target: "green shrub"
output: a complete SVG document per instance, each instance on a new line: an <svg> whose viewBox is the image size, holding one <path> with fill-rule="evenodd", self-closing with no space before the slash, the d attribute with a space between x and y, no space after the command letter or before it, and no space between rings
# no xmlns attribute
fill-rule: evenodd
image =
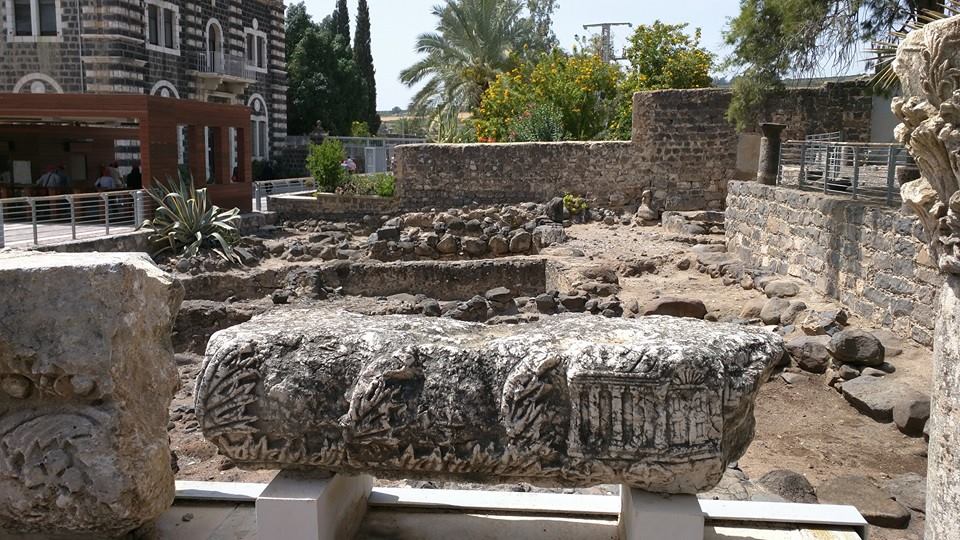
<svg viewBox="0 0 960 540"><path fill-rule="evenodd" d="M374 174L353 175L348 177L344 184L336 191L339 193L346 193L358 195L375 195L383 197L392 197L395 193L395 179L393 175L388 173L372 173Z"/></svg>
<svg viewBox="0 0 960 540"><path fill-rule="evenodd" d="M396 189L396 181L394 175L387 173L377 173L372 175L374 178L374 190L377 195L383 197L393 197Z"/></svg>
<svg viewBox="0 0 960 540"><path fill-rule="evenodd" d="M539 142L560 141L564 139L563 114L557 106L548 103L532 106L514 121L510 136L512 142Z"/></svg>
<svg viewBox="0 0 960 540"><path fill-rule="evenodd" d="M353 121L351 125L351 137L371 137L371 133L368 125L366 122L358 121Z"/></svg>
<svg viewBox="0 0 960 540"><path fill-rule="evenodd" d="M563 198L564 208L572 215L577 215L587 210L588 209L588 205L585 199L575 194L566 194Z"/></svg>
<svg viewBox="0 0 960 540"><path fill-rule="evenodd" d="M345 156L342 144L336 139L326 138L321 145L311 144L306 162L307 168L315 180L319 191L324 192L334 192L346 180L346 173L342 166Z"/></svg>
<svg viewBox="0 0 960 540"><path fill-rule="evenodd" d="M187 257L193 257L201 250L208 249L216 253L226 260L233 262L241 262L243 253L234 248L240 239L237 225L241 219L239 209L225 211L210 203L207 197L207 189L197 189L191 177L182 177L178 180L165 182L156 181L153 187L146 191L157 204L154 219L145 221L142 226L148 233L148 239L154 247L153 256L169 252Z"/></svg>

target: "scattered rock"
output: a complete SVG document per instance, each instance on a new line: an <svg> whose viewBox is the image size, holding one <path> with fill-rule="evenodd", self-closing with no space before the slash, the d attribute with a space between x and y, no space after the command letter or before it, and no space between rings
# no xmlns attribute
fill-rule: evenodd
<svg viewBox="0 0 960 540"><path fill-rule="evenodd" d="M809 380L808 376L799 373L787 372L783 372L780 376L786 383L792 385L801 383Z"/></svg>
<svg viewBox="0 0 960 540"><path fill-rule="evenodd" d="M436 249L441 254L447 255L456 254L459 250L459 242L456 236L449 234L445 234L438 242Z"/></svg>
<svg viewBox="0 0 960 540"><path fill-rule="evenodd" d="M900 402L919 395L913 389L889 378L864 377L862 376L844 383L843 388L843 397L852 405L863 414L868 416L881 423L889 423L893 421L893 409Z"/></svg>
<svg viewBox="0 0 960 540"><path fill-rule="evenodd" d="M800 327L803 332L808 335L833 335L841 330L846 323L848 318L847 312L841 309L821 312L812 311L800 322Z"/></svg>
<svg viewBox="0 0 960 540"><path fill-rule="evenodd" d="M769 299L762 297L758 297L751 300L745 305L740 314L740 317L744 319L758 319L763 308Z"/></svg>
<svg viewBox="0 0 960 540"><path fill-rule="evenodd" d="M489 249L494 256L501 256L509 253L510 249L508 241L502 235L496 235L491 237L488 244Z"/></svg>
<svg viewBox="0 0 960 540"><path fill-rule="evenodd" d="M770 492L790 502L808 504L816 504L818 500L816 493L813 487L806 478L802 475L793 471L782 469L770 471L759 479L757 483Z"/></svg>
<svg viewBox="0 0 960 540"><path fill-rule="evenodd" d="M677 262L677 268L682 271L686 271L690 269L692 262L689 257L685 257Z"/></svg>
<svg viewBox="0 0 960 540"><path fill-rule="evenodd" d="M509 245L509 249L511 253L526 253L530 251L532 244L532 235L524 230L514 235L510 240Z"/></svg>
<svg viewBox="0 0 960 540"><path fill-rule="evenodd" d="M539 247L547 247L554 245L565 243L567 241L567 237L563 227L558 224L552 224L550 225L543 225L536 227L533 234L535 241Z"/></svg>
<svg viewBox="0 0 960 540"><path fill-rule="evenodd" d="M806 303L796 300L794 301L790 301L789 305L785 311L781 314L780 321L782 325L792 325L796 320L807 308Z"/></svg>
<svg viewBox="0 0 960 540"><path fill-rule="evenodd" d="M586 303L588 299L586 296L574 295L560 295L559 300L560 304L568 311L573 312L581 312L585 311Z"/></svg>
<svg viewBox="0 0 960 540"><path fill-rule="evenodd" d="M876 377L882 377L888 374L886 372L872 367L867 367L862 370L860 374L861 376Z"/></svg>
<svg viewBox="0 0 960 540"><path fill-rule="evenodd" d="M499 287L488 290L484 295L487 300L495 302L504 303L510 302L513 298L513 295L509 289L505 287Z"/></svg>
<svg viewBox="0 0 960 540"><path fill-rule="evenodd" d="M484 255L487 251L487 243L479 238L469 237L465 237L462 241L462 245L464 252L472 256L478 257Z"/></svg>
<svg viewBox="0 0 960 540"><path fill-rule="evenodd" d="M759 315L764 324L773 325L779 324L783 313L791 306L789 301L779 297L773 297L766 302Z"/></svg>
<svg viewBox="0 0 960 540"><path fill-rule="evenodd" d="M699 300L670 297L663 297L650 302L642 309L641 314L645 316L656 315L663 315L677 317L686 317L699 319L703 319L707 314L707 310L703 301Z"/></svg>
<svg viewBox="0 0 960 540"><path fill-rule="evenodd" d="M829 351L840 363L868 366L878 366L884 364L884 348L881 342L874 335L860 329L847 329L834 334L831 339Z"/></svg>
<svg viewBox="0 0 960 540"><path fill-rule="evenodd" d="M376 241L400 241L401 232L398 227L384 227L377 230L375 234L376 236Z"/></svg>
<svg viewBox="0 0 960 540"><path fill-rule="evenodd" d="M555 197L549 201L546 205L544 212L547 217L554 222L561 223L564 221L566 211L563 199L559 197Z"/></svg>
<svg viewBox="0 0 960 540"><path fill-rule="evenodd" d="M839 369L839 375L843 380L847 381L852 380L860 376L860 371L854 366L847 364L842 364Z"/></svg>
<svg viewBox="0 0 960 540"><path fill-rule="evenodd" d="M829 338L825 336L802 336L786 342L786 348L790 355L800 368L806 371L814 373L824 373L829 365L831 357L827 349Z"/></svg>
<svg viewBox="0 0 960 540"><path fill-rule="evenodd" d="M556 298L553 294L545 293L536 297L535 301L538 311L542 313L550 313L556 310L557 304Z"/></svg>
<svg viewBox="0 0 960 540"><path fill-rule="evenodd" d="M898 502L906 507L919 512L925 512L926 486L926 478L915 473L906 473L908 474L899 475L885 481L882 486L884 490Z"/></svg>
<svg viewBox="0 0 960 540"><path fill-rule="evenodd" d="M777 280L768 282L763 289L764 293L770 298L788 298L796 296L800 290L799 286L795 282L784 280Z"/></svg>
<svg viewBox="0 0 960 540"><path fill-rule="evenodd" d="M907 397L899 401L894 405L893 412L893 419L899 430L906 435L913 437L919 437L923 436L924 428L930 416L930 398L922 395L916 394Z"/></svg>
<svg viewBox="0 0 960 540"><path fill-rule="evenodd" d="M908 525L911 515L908 509L892 499L889 495L874 484L870 479L860 476L845 475L834 478L819 486L817 492L820 502L826 504L852 505L858 509L868 523L879 527L903 529Z"/></svg>
<svg viewBox="0 0 960 540"><path fill-rule="evenodd" d="M418 304L420 311L423 315L433 317L437 317L441 316L442 312L439 302L433 299L427 298L422 301Z"/></svg>

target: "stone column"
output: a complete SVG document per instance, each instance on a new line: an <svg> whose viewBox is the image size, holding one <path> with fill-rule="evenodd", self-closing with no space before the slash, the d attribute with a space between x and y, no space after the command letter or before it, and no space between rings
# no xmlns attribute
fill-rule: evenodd
<svg viewBox="0 0 960 540"><path fill-rule="evenodd" d="M37 533L44 538L81 535L99 539L117 538L156 518L172 505L175 490L167 429L169 406L179 383L170 336L183 293L182 287L154 265L145 254L77 253L38 253L11 251L0 255L0 318L0 538L8 538L10 533Z"/></svg>
<svg viewBox="0 0 960 540"><path fill-rule="evenodd" d="M781 147L781 133L787 126L783 124L771 123L761 123L762 138L760 147L758 173L757 179L759 183L767 185L776 185L777 178L779 170L779 166Z"/></svg>
<svg viewBox="0 0 960 540"><path fill-rule="evenodd" d="M926 540L954 540L960 530L960 433L960 201L958 168L954 165L960 148L960 94L953 91L960 86L960 16L931 23L909 34L900 45L894 67L900 79L903 97L894 100L893 111L902 122L896 129L897 139L904 144L917 161L922 178L902 185L902 197L907 207L920 218L926 232L929 250L947 279L940 297L940 310L936 326L931 413L929 429L928 469L926 507Z"/></svg>

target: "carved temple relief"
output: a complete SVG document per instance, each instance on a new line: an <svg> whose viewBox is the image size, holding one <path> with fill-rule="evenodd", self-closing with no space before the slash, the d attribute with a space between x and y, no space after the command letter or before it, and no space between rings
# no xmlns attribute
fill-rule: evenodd
<svg viewBox="0 0 960 540"><path fill-rule="evenodd" d="M916 161L922 174L920 179L903 185L901 191L906 207L919 216L927 234L931 254L937 261L942 272L960 275L960 198L956 195L960 182L960 18L951 18L929 24L920 30L910 33L901 44L893 67L901 81L903 97L894 98L892 110L901 122L895 133L898 140L904 144Z"/></svg>

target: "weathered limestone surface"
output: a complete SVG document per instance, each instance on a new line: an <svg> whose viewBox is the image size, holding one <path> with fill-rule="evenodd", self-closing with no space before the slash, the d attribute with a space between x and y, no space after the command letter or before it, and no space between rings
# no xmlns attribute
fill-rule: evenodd
<svg viewBox="0 0 960 540"><path fill-rule="evenodd" d="M753 406L757 391L783 352L782 339L763 330L659 316L633 320L566 315L512 328L408 316L369 317L345 312L322 313L295 308L273 311L212 336L197 387L197 416L205 436L241 467L366 472L376 476L490 482L526 482L546 486L588 486L603 483L623 483L653 492L694 493L712 488L721 478L726 465L742 456L754 434Z"/></svg>
<svg viewBox="0 0 960 540"><path fill-rule="evenodd" d="M143 254L49 254L10 252L0 254L0 341L0 530L42 534L86 533L105 538L123 534L158 516L173 503L174 485L166 427L168 408L178 383L170 336L173 322L182 298L182 289Z"/></svg>
<svg viewBox="0 0 960 540"><path fill-rule="evenodd" d="M960 455L957 450L960 436L960 190L960 72L960 16L931 23L907 36L899 48L894 68L901 81L903 98L894 100L894 112L902 122L896 130L897 138L911 151L922 173L922 178L903 186L902 193L906 205L920 217L926 231L930 250L940 269L947 277L939 302L940 313L935 330L933 387L928 455L928 483L926 540L956 539L960 526Z"/></svg>

